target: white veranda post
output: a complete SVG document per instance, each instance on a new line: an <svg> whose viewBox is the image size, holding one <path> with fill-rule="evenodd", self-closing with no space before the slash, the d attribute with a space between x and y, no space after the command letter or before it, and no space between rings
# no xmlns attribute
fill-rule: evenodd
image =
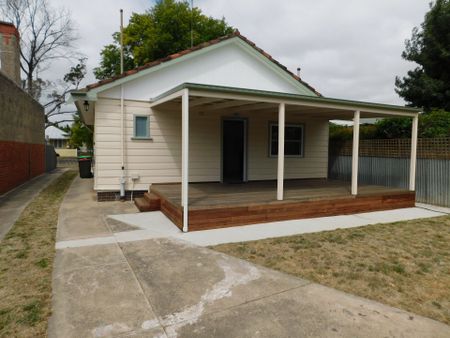
<svg viewBox="0 0 450 338"><path fill-rule="evenodd" d="M277 200L283 200L284 180L284 158L285 136L285 106L284 102L279 104L278 121L278 155L277 178Z"/></svg>
<svg viewBox="0 0 450 338"><path fill-rule="evenodd" d="M417 154L418 131L418 115L413 118L412 124L411 141L411 152L410 165L409 186L409 190L411 191L415 191L416 168Z"/></svg>
<svg viewBox="0 0 450 338"><path fill-rule="evenodd" d="M352 166L351 189L351 195L357 195L358 191L358 173L359 151L359 138L360 116L360 111L355 111L354 116L353 123L354 121L353 130L353 137L352 160Z"/></svg>
<svg viewBox="0 0 450 338"><path fill-rule="evenodd" d="M188 232L188 197L189 163L189 94L188 89L185 89L182 95L182 163L181 167L182 171L182 191L181 202L183 209L183 232Z"/></svg>

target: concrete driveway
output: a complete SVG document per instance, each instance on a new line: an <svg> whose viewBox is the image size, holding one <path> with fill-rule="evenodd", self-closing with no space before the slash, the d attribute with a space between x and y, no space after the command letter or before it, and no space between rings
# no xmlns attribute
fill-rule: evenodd
<svg viewBox="0 0 450 338"><path fill-rule="evenodd" d="M57 250L53 280L53 313L49 326L49 337L281 337L450 337L450 327L438 322L265 268L171 237L129 241L123 240L112 243L100 244L102 237L125 231L132 232L133 228L106 216L110 214L129 212L134 208L130 202L93 202L90 180L76 179L62 205L58 230L58 241L84 239L83 246L66 248ZM89 238L92 245L85 244Z"/></svg>

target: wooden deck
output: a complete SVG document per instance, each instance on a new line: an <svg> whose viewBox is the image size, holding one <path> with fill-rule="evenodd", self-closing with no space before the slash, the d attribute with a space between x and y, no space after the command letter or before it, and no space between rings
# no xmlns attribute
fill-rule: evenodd
<svg viewBox="0 0 450 338"><path fill-rule="evenodd" d="M350 184L344 181L315 180L285 180L285 201L276 201L276 181L251 182L239 184L201 183L189 183L189 231L224 227L285 220L317 217L410 207L415 204L415 193L407 190L377 186L360 186L358 196L351 196L350 191ZM182 227L181 184L155 184L151 186L151 194L160 199L160 210L179 227Z"/></svg>

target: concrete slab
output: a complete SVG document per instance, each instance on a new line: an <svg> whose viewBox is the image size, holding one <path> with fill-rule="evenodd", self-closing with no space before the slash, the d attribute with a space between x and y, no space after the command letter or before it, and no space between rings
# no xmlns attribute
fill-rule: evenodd
<svg viewBox="0 0 450 338"><path fill-rule="evenodd" d="M66 170L60 169L56 169L53 171L39 176L29 181L0 197L0 241L12 227L17 220L24 209L41 191L62 174Z"/></svg>
<svg viewBox="0 0 450 338"><path fill-rule="evenodd" d="M110 215L109 218L131 225L137 227L141 229L156 232L165 235L172 235L181 233L178 227L175 226L173 222L169 219L160 211L155 211L151 212L147 212L124 214L114 215Z"/></svg>
<svg viewBox="0 0 450 338"><path fill-rule="evenodd" d="M139 280L146 295L163 324L167 325L194 318L203 314L238 305L259 298L309 284L305 280L294 278L286 278L286 275L260 267L256 267L248 262L225 255L221 253L194 246L189 243L170 239L157 239L153 240L119 244L124 254ZM180 264L181 260L190 264Z"/></svg>
<svg viewBox="0 0 450 338"><path fill-rule="evenodd" d="M169 335L177 335L181 337L366 337L440 337L445 338L450 332L448 326L370 301L315 284L311 284L304 287L291 290L243 304L239 306L205 315L196 322L186 322L164 328Z"/></svg>
<svg viewBox="0 0 450 338"><path fill-rule="evenodd" d="M70 240L85 238L99 237L112 235L112 231L108 226L106 220L107 214L114 214L133 213L137 211L133 203L129 201L123 202L97 202L92 188L93 184L93 179L84 179L76 178L67 193L61 206L58 220L57 241Z"/></svg>
<svg viewBox="0 0 450 338"><path fill-rule="evenodd" d="M420 208L443 213L448 214L450 214L450 208L446 207L439 206L427 204L421 203L416 203L416 206Z"/></svg>
<svg viewBox="0 0 450 338"><path fill-rule="evenodd" d="M144 295L133 273L117 246L113 245L90 248L81 248L58 251L53 280L53 309L49 324L49 337L114 337L126 334L128 336L142 335L149 336L163 335L164 332Z"/></svg>
<svg viewBox="0 0 450 338"><path fill-rule="evenodd" d="M374 224L379 223L388 223L401 221L405 221L423 218L428 218L432 217L445 216L445 214L440 212L425 209L417 207L413 208L395 209L394 210L380 211L365 213L356 214L355 216L365 219Z"/></svg>
<svg viewBox="0 0 450 338"><path fill-rule="evenodd" d="M57 250L54 263L54 271L58 273L58 275L66 273L71 271L89 267L104 266L127 262L118 245L114 243L115 244L99 245L89 247L71 248L64 250Z"/></svg>
<svg viewBox="0 0 450 338"><path fill-rule="evenodd" d="M113 233L120 232L137 230L140 228L139 227L128 224L115 219L111 217L106 217L105 222L106 220L107 225L109 228Z"/></svg>

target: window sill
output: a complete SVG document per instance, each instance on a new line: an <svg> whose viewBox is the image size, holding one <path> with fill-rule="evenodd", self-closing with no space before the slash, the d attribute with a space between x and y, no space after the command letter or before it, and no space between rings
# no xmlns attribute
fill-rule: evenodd
<svg viewBox="0 0 450 338"><path fill-rule="evenodd" d="M284 158L303 158L306 156L302 155L285 155ZM269 155L269 158L278 158L278 155Z"/></svg>
<svg viewBox="0 0 450 338"><path fill-rule="evenodd" d="M151 137L131 137L131 140L153 140L153 138Z"/></svg>

